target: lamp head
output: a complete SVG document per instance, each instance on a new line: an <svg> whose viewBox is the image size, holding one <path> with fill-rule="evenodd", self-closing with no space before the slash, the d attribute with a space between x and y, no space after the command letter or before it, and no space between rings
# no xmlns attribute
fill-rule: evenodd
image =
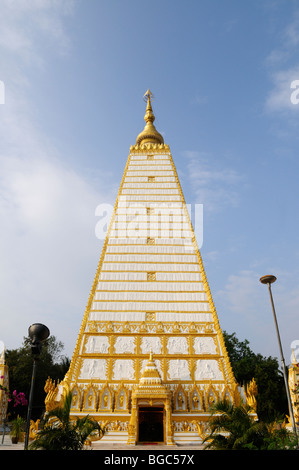
<svg viewBox="0 0 299 470"><path fill-rule="evenodd" d="M274 283L277 279L274 275L265 275L260 278L260 282L264 284L270 284Z"/></svg>
<svg viewBox="0 0 299 470"><path fill-rule="evenodd" d="M28 330L28 333L31 340L32 346L31 345L32 353L35 354L40 354L42 345L41 343L47 339L49 337L50 333L49 329L44 325L39 323L35 323L30 326Z"/></svg>

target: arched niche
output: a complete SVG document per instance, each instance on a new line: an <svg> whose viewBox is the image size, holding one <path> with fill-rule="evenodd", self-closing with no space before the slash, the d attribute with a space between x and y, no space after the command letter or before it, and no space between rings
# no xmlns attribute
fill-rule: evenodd
<svg viewBox="0 0 299 470"><path fill-rule="evenodd" d="M105 384L104 388L100 391L99 395L99 399L98 410L105 411L113 411L113 392L108 385L109 384Z"/></svg>
<svg viewBox="0 0 299 470"><path fill-rule="evenodd" d="M219 399L219 394L217 390L215 389L213 385L210 385L206 393L206 410L209 410L212 406L216 405L215 404Z"/></svg>
<svg viewBox="0 0 299 470"><path fill-rule="evenodd" d="M115 395L115 405L114 407L115 411L122 412L128 412L129 410L129 390L121 383Z"/></svg>
<svg viewBox="0 0 299 470"><path fill-rule="evenodd" d="M86 390L84 391L83 404L83 411L89 412L91 411L95 411L97 407L97 399L98 391L96 387L94 385L90 384Z"/></svg>
<svg viewBox="0 0 299 470"><path fill-rule="evenodd" d="M190 410L191 412L204 411L204 399L203 392L194 384L192 389L190 392L189 396Z"/></svg>
<svg viewBox="0 0 299 470"><path fill-rule="evenodd" d="M82 388L76 385L72 390L72 399L71 410L72 412L81 411L82 405L82 398L83 392Z"/></svg>
<svg viewBox="0 0 299 470"><path fill-rule="evenodd" d="M181 384L180 384L176 391L175 391L173 396L174 410L176 412L186 412L188 409L188 395L186 391L184 389Z"/></svg>

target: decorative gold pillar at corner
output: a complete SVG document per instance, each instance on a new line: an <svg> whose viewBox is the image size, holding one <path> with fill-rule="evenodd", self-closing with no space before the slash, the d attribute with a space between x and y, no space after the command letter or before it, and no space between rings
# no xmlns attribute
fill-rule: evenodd
<svg viewBox="0 0 299 470"><path fill-rule="evenodd" d="M296 359L296 357L294 351L292 353L292 363L289 367L289 379L288 379L290 391L292 405L293 407L294 418L296 423L299 423L299 364Z"/></svg>
<svg viewBox="0 0 299 470"><path fill-rule="evenodd" d="M166 414L166 444L169 445L175 445L174 439L173 436L172 415L171 404L171 397L168 397L166 400L165 404Z"/></svg>
<svg viewBox="0 0 299 470"><path fill-rule="evenodd" d="M8 366L5 363L5 350L4 348L0 358L0 386L1 384L0 393L0 425L2 425L6 417L7 412L8 400L9 380Z"/></svg>
<svg viewBox="0 0 299 470"><path fill-rule="evenodd" d="M136 436L137 408L137 400L135 396L133 395L132 399L131 416L130 421L128 427L128 439L127 444L130 445L135 445L136 443Z"/></svg>
<svg viewBox="0 0 299 470"><path fill-rule="evenodd" d="M45 407L47 412L57 407L62 407L64 402L65 397L69 390L69 387L65 380L60 383L57 381L57 385L49 376L45 383L44 390L47 394L45 400Z"/></svg>
<svg viewBox="0 0 299 470"><path fill-rule="evenodd" d="M251 407L254 412L256 412L257 408L257 403L256 399L258 392L257 385L254 378L253 378L245 388L244 386L244 391L247 402L247 404Z"/></svg>

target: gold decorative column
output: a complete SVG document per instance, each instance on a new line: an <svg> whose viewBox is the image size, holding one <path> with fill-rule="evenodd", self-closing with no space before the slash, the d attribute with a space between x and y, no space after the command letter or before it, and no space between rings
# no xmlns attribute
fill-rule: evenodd
<svg viewBox="0 0 299 470"><path fill-rule="evenodd" d="M175 443L173 437L172 415L171 404L171 399L169 398L167 398L165 403L166 415L166 441L167 445L175 445Z"/></svg>
<svg viewBox="0 0 299 470"><path fill-rule="evenodd" d="M297 361L294 351L293 350L292 357L292 363L289 367L289 378L288 378L291 397L291 400L293 408L294 418L297 425L299 422L299 364Z"/></svg>
<svg viewBox="0 0 299 470"><path fill-rule="evenodd" d="M135 445L136 443L136 432L137 412L137 401L136 397L132 397L131 417L130 420L128 428L128 439L127 444L130 445Z"/></svg>
<svg viewBox="0 0 299 470"><path fill-rule="evenodd" d="M9 380L8 367L5 363L5 351L4 348L0 358L0 413L0 425L3 425L5 418L6 418L8 402L8 398Z"/></svg>

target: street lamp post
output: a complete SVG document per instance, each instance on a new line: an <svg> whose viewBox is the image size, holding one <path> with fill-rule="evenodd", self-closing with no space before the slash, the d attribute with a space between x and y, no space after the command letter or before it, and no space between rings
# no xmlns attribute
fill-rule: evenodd
<svg viewBox="0 0 299 470"><path fill-rule="evenodd" d="M291 399L287 375L285 362L283 352L279 331L273 299L272 295L271 284L275 282L277 278L272 275L265 275L260 278L260 282L268 285L270 298L271 302L274 319L278 341L280 351L282 367L287 397L289 410L293 431L296 436L297 434L296 427Z"/></svg>
<svg viewBox="0 0 299 470"><path fill-rule="evenodd" d="M37 323L30 326L28 332L29 336L31 340L31 349L33 357L33 366L31 383L29 399L26 427L25 442L24 449L27 450L28 448L29 435L30 423L33 401L34 390L36 374L37 364L38 358L41 352L42 342L46 340L49 337L50 333L49 329L46 326L39 323Z"/></svg>

